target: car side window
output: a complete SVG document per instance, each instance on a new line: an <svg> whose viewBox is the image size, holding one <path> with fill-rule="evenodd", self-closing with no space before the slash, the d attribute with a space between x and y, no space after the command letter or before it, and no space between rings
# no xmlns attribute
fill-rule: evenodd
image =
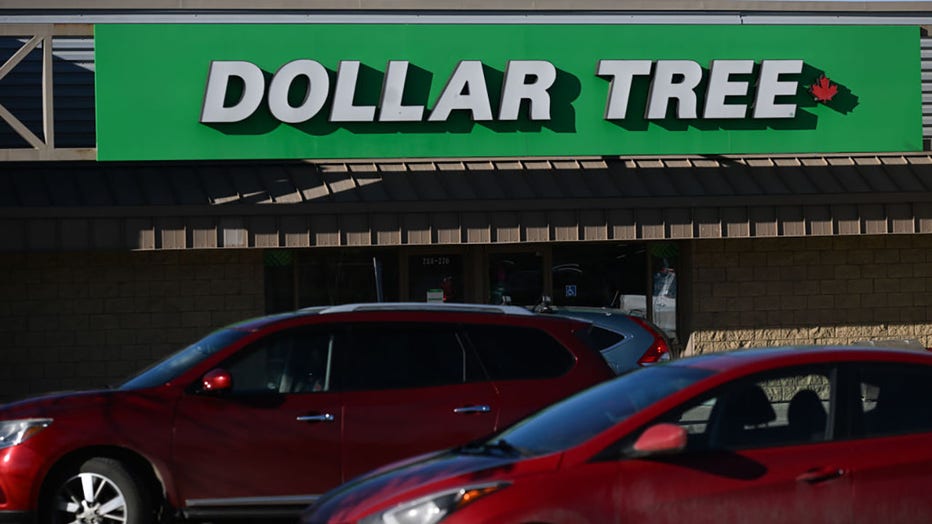
<svg viewBox="0 0 932 524"><path fill-rule="evenodd" d="M330 390L330 364L332 360L333 338L331 334L325 331L302 329L296 329L270 335L248 346L224 363L223 367L229 371L232 377L232 392L244 394L265 393L309 393Z"/></svg>
<svg viewBox="0 0 932 524"><path fill-rule="evenodd" d="M507 380L553 378L563 375L572 368L576 358L567 349L550 335L540 329L518 326L488 325L469 325L464 327L469 339L491 379L496 380Z"/></svg>
<svg viewBox="0 0 932 524"><path fill-rule="evenodd" d="M470 381L475 373L476 366L465 349L455 324L428 323L357 323L352 326L342 386L343 390L370 390L429 387L464 383Z"/></svg>
<svg viewBox="0 0 932 524"><path fill-rule="evenodd" d="M621 342L625 337L618 333L594 325L589 331L589 339L594 348L601 351Z"/></svg>
<svg viewBox="0 0 932 524"><path fill-rule="evenodd" d="M731 449L743 449L828 441L831 435L831 418L834 390L833 374L830 368L798 368L737 381L720 388L665 415L659 422L671 422L682 426L688 431L688 450Z"/></svg>
<svg viewBox="0 0 932 524"><path fill-rule="evenodd" d="M860 400L854 414L855 420L860 419L860 423L855 423L855 436L871 437L916 432L932 432L932 384L932 368L925 366L894 364L872 364L858 365L858 385L860 392Z"/></svg>

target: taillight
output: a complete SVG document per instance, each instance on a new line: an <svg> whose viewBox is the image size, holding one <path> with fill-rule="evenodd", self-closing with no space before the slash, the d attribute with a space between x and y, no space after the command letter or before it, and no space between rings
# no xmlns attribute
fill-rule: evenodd
<svg viewBox="0 0 932 524"><path fill-rule="evenodd" d="M654 339L646 351L639 359L637 364L643 366L665 361L670 360L671 357L670 348L665 338L657 332L655 328L639 317L631 316L630 318L651 334Z"/></svg>

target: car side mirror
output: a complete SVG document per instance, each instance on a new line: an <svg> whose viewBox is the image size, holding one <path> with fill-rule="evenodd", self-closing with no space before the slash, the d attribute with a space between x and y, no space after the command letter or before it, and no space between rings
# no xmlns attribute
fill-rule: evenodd
<svg viewBox="0 0 932 524"><path fill-rule="evenodd" d="M216 393L228 391L232 388L233 380L229 371L221 368L216 368L206 373L202 378L201 391L207 393Z"/></svg>
<svg viewBox="0 0 932 524"><path fill-rule="evenodd" d="M678 453L685 449L687 442L687 433L685 429L679 425L668 423L661 423L648 427L635 442L633 448L635 453L640 456Z"/></svg>

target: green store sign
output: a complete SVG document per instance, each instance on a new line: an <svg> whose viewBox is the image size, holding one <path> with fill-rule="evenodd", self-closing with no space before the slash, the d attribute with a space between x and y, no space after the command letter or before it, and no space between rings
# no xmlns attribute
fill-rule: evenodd
<svg viewBox="0 0 932 524"><path fill-rule="evenodd" d="M98 159L103 160L309 159L803 153L910 151L922 149L919 29L914 27L862 26L459 25L310 24L306 25L116 25L95 26Z"/></svg>

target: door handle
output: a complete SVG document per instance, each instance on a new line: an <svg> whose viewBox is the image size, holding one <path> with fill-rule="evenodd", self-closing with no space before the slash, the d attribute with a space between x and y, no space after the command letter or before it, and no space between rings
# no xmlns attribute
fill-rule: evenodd
<svg viewBox="0 0 932 524"><path fill-rule="evenodd" d="M332 414L328 413L323 414L299 416L295 419L300 422L332 422L336 419Z"/></svg>
<svg viewBox="0 0 932 524"><path fill-rule="evenodd" d="M465 406L454 408L453 412L457 414L487 413L491 412L490 406L486 405L474 405L472 406Z"/></svg>
<svg viewBox="0 0 932 524"><path fill-rule="evenodd" d="M833 467L823 467L821 468L813 468L803 473L796 477L796 481L813 484L830 480L843 476L847 473L844 469Z"/></svg>

